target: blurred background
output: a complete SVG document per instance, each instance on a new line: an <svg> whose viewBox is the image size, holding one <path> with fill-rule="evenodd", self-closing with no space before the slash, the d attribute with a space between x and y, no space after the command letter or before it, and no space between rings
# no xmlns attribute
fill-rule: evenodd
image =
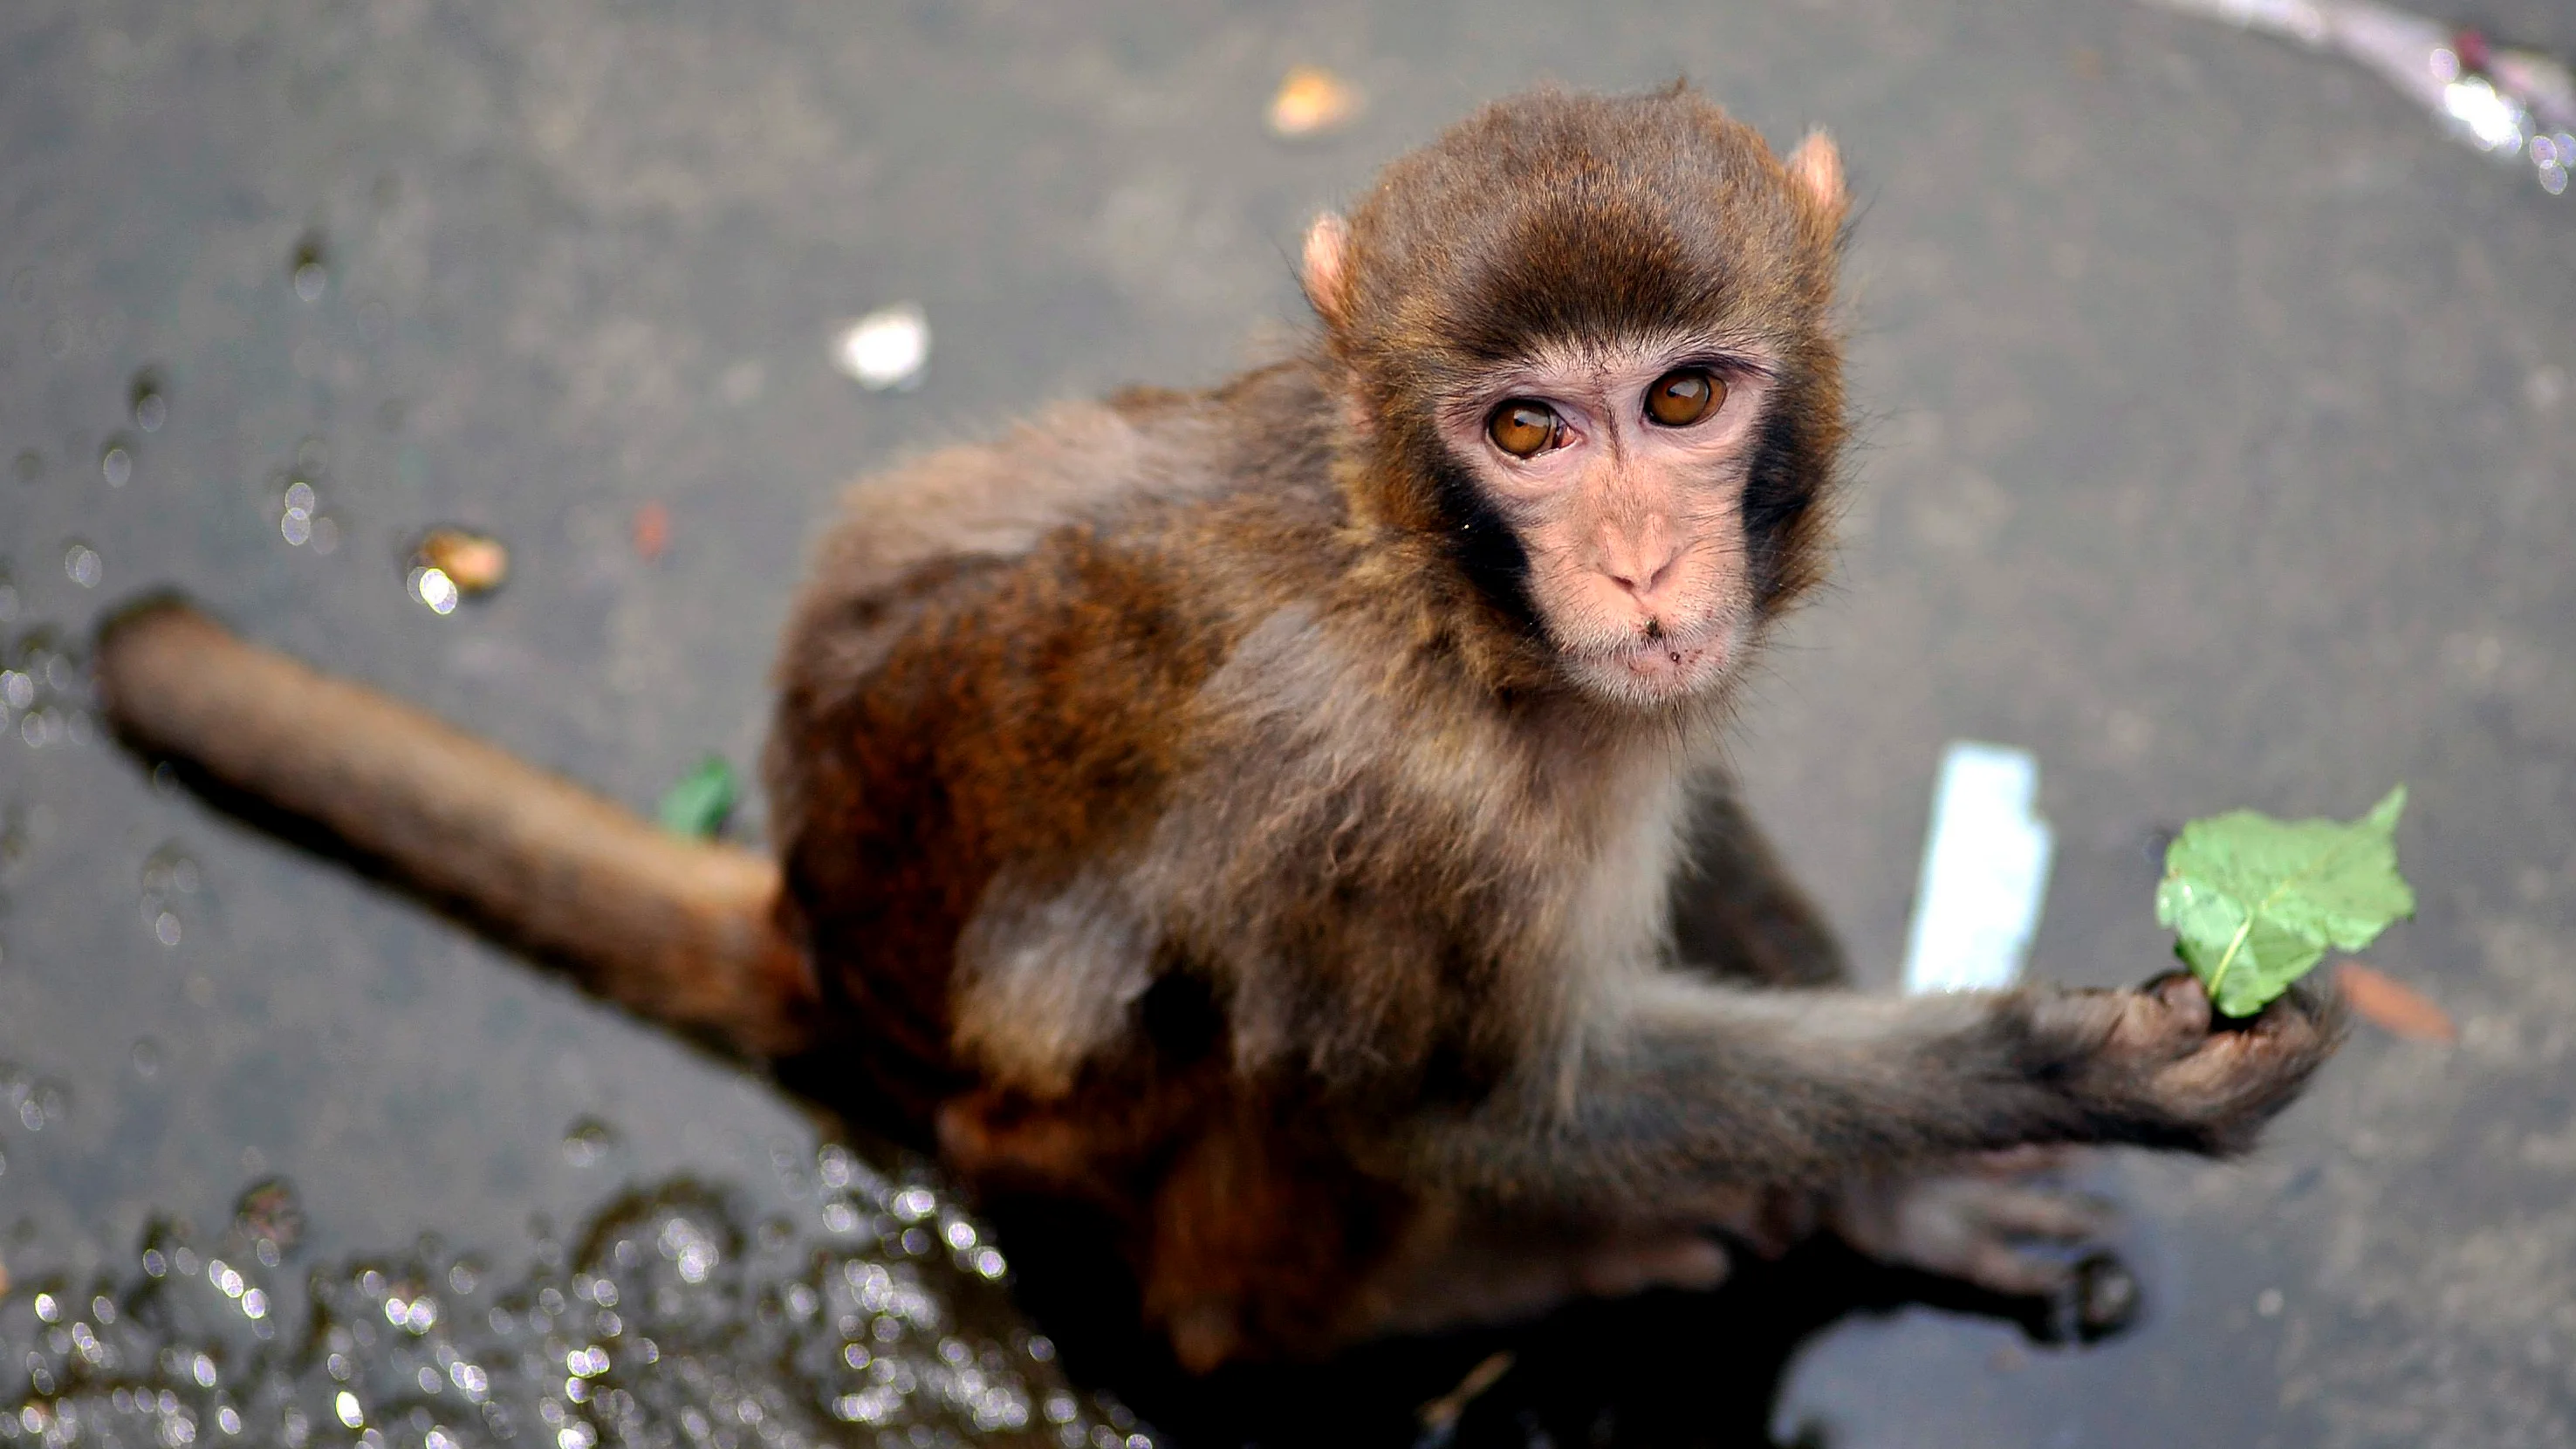
<svg viewBox="0 0 2576 1449"><path fill-rule="evenodd" d="M17 0L0 10L0 901L0 1441L39 1443L932 1443L1572 1443L2556 1445L2576 1433L2576 201L2450 137L2399 91L2342 58L2129 0L1808 0L1804 3L1031 4ZM251 636L415 702L644 810L708 754L754 764L772 640L810 540L849 477L1066 397L1136 382L1195 386L1278 352L1303 324L1289 260L1304 220L1482 100L1537 81L1636 89L1680 74L1784 143L1816 124L1840 138L1861 205L1850 261L1854 391L1866 413L1835 588L1796 622L1752 696L1737 755L1758 809L1876 987L1893 987L1939 752L1961 736L2032 750L2059 852L2031 969L2042 980L2127 984L2167 959L2150 903L2167 831L2230 806L2348 817L2408 781L2400 847L2423 904L2371 957L2448 1015L2449 1042L2364 1027L2255 1158L2228 1167L2120 1156L2097 1165L2147 1297L2136 1329L2091 1347L1838 1270L1196 1387L1021 1319L986 1243L914 1163L836 1152L791 1098L579 998L404 901L154 783L87 715L81 656L101 611L148 588L182 587ZM507 580L481 598L423 590L412 549L436 525L501 545ZM2576 15L2554 0L2480 0L2468 19L2516 45L2576 52ZM926 326L926 363L892 350L849 356L853 318Z"/></svg>

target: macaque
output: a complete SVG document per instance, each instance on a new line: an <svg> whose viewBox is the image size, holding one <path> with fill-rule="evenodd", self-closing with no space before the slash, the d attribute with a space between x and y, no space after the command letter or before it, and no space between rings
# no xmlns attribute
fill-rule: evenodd
<svg viewBox="0 0 2576 1449"><path fill-rule="evenodd" d="M2301 995L2227 1030L2187 976L2124 992L2030 988L1897 999L1852 992L1832 939L1773 859L1720 765L1733 687L1781 613L1818 581L1846 429L1833 290L1848 201L1836 147L1818 132L1779 158L1753 130L1681 87L1623 99L1542 91L1495 104L1388 168L1351 211L1313 224L1301 276L1319 326L1298 353L1205 392L1141 391L1051 409L993 442L935 453L857 486L786 628L766 771L776 858L677 839L409 710L241 643L180 604L134 609L103 634L99 677L123 737L269 814L298 819L636 1011L760 1058L831 1063L983 1199L1076 1200L1106 1213L1150 1324L1186 1366L1321 1353L1371 1337L1536 1312L1568 1297L1717 1282L1730 1259L1813 1231L2008 1292L2049 1292L2066 1270L2020 1244L2093 1232L2093 1211L1994 1168L2055 1144L2126 1143L2212 1154L2241 1150L2332 1050L2340 1025L2332 1000Z"/></svg>

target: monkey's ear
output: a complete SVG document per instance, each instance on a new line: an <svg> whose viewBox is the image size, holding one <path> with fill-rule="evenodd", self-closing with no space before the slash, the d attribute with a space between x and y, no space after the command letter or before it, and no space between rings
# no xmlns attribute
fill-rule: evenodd
<svg viewBox="0 0 2576 1449"><path fill-rule="evenodd" d="M1347 323L1350 298L1348 267L1349 235L1347 223L1336 213L1328 212L1317 217L1306 233L1301 262L1301 282L1307 299L1327 324L1338 329Z"/></svg>
<svg viewBox="0 0 2576 1449"><path fill-rule="evenodd" d="M1848 195L1838 150L1828 134L1820 129L1811 131L1790 154L1785 163L1796 190L1828 233L1839 230L1848 208Z"/></svg>

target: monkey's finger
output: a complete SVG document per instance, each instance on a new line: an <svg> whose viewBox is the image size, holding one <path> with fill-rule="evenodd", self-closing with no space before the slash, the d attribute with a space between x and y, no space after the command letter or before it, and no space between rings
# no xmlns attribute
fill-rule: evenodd
<svg viewBox="0 0 2576 1449"><path fill-rule="evenodd" d="M1992 1237L2029 1239L2066 1243L2083 1242L2102 1236L2112 1225L2114 1211L2108 1201L2084 1194L1995 1186L1988 1186L1966 1206L1979 1228Z"/></svg>
<svg viewBox="0 0 2576 1449"><path fill-rule="evenodd" d="M2072 1144L2023 1144L2018 1146L1976 1154L1965 1160L1965 1170L1984 1178L2021 1178L2060 1171L2074 1164L2081 1150Z"/></svg>
<svg viewBox="0 0 2576 1449"><path fill-rule="evenodd" d="M2035 1254L2018 1251L2003 1243L1990 1240L1975 1244L1956 1276L1996 1293L2012 1296L2044 1298L2054 1297L2073 1286L2073 1270L2070 1264Z"/></svg>
<svg viewBox="0 0 2576 1449"><path fill-rule="evenodd" d="M1655 1286L1704 1291L1717 1286L1729 1275L1731 1263L1723 1247L1698 1233L1675 1233L1612 1243L1592 1249L1577 1266L1576 1276L1584 1293L1600 1297L1625 1297Z"/></svg>
<svg viewBox="0 0 2576 1449"><path fill-rule="evenodd" d="M2188 972L2170 972L2151 981L2146 989L2171 1015L2173 1028L2188 1036L2196 1037L2208 1033L2212 1018L2212 1005L2205 989L2197 978Z"/></svg>

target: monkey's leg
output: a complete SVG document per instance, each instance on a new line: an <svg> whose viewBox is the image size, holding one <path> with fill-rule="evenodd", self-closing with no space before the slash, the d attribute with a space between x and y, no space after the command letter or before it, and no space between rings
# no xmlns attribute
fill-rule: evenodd
<svg viewBox="0 0 2576 1449"><path fill-rule="evenodd" d="M113 619L98 641L96 671L112 727L137 751L182 762L249 805L319 829L363 858L513 944L567 965L591 990L632 1009L757 1057L801 1047L813 1029L812 991L800 951L772 924L779 875L773 863L749 852L680 840L597 797L408 707L248 644L186 606L164 602Z"/></svg>
<svg viewBox="0 0 2576 1449"><path fill-rule="evenodd" d="M1616 1298L1659 1287L1705 1290L1722 1284L1732 1267L1728 1248L1710 1235L1707 1222L1581 1221L1497 1213L1452 1198L1428 1200L1401 1249L1366 1277L1345 1326L1345 1342L1395 1334L1415 1334L1536 1317L1572 1300L1593 1297Z"/></svg>
<svg viewBox="0 0 2576 1449"><path fill-rule="evenodd" d="M1684 967L1719 976L1783 986L1818 987L1848 984L1848 974L1842 952L1822 917L1784 867L1730 781L1695 800L1687 834L1687 865L1676 874L1671 905L1676 953Z"/></svg>
<svg viewBox="0 0 2576 1449"><path fill-rule="evenodd" d="M2072 1266L2064 1256L2030 1250L2038 1244L2072 1245L2099 1237L2111 1226L2108 1204L2042 1181L2036 1175L2062 1165L2063 1149L2024 1149L1964 1161L1941 1173L1873 1174L1857 1178L1833 1195L1825 1209L1826 1225L1852 1246L1881 1260L1961 1279L2002 1294L2044 1296L2062 1291L2071 1282Z"/></svg>
<svg viewBox="0 0 2576 1449"><path fill-rule="evenodd" d="M1856 1174L1925 1166L2027 1144L2117 1142L2217 1153L2243 1148L2333 1049L2341 1030L2336 1003L2294 993L2242 1028L2213 1032L2206 994L2186 975L2138 992L2024 991L1884 999L1851 994L1743 991L1667 977L1637 988L1625 1021L1605 1029L1556 1082L1498 1093L1468 1112L1424 1114L1405 1136L1411 1171L1499 1196L1585 1207L1662 1200L1711 1186L1758 1185L1793 1191L1833 1191Z"/></svg>

